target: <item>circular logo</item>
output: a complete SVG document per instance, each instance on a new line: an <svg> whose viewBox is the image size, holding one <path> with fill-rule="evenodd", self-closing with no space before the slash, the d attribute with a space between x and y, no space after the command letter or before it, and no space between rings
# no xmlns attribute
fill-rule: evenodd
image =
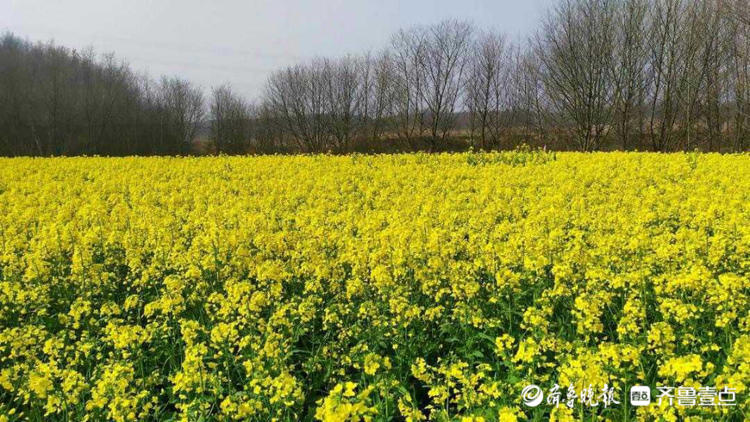
<svg viewBox="0 0 750 422"><path fill-rule="evenodd" d="M531 384L526 386L522 391L522 399L525 405L529 407L536 407L542 402L543 398L543 394L542 390L539 386Z"/></svg>

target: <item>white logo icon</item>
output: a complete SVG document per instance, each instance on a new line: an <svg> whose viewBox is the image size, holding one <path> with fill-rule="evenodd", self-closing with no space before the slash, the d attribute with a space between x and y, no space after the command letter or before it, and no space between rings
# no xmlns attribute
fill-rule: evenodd
<svg viewBox="0 0 750 422"><path fill-rule="evenodd" d="M542 390L539 386L531 384L526 386L522 391L522 399L525 405L531 407L536 407L542 402L543 398L543 394Z"/></svg>
<svg viewBox="0 0 750 422"><path fill-rule="evenodd" d="M646 386L640 386L636 385L631 387L630 392L630 401L631 405L636 406L648 406L651 402L650 392L650 387Z"/></svg>

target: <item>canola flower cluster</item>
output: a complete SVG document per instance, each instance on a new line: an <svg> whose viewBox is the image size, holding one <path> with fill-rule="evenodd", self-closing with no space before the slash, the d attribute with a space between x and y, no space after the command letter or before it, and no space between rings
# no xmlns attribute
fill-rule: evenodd
<svg viewBox="0 0 750 422"><path fill-rule="evenodd" d="M739 154L557 153L512 152L426 155L173 158L106 158L0 159L0 421L33 420L129 421L138 420L323 420L489 421L558 420L743 420L750 409L750 156ZM737 390L737 405L723 407L627 406L626 385L728 386ZM525 407L519 393L528 385L617 386L620 405L607 408Z"/></svg>

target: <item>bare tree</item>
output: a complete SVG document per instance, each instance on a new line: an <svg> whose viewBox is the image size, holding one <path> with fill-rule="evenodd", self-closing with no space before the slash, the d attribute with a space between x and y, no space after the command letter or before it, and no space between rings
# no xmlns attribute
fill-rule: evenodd
<svg viewBox="0 0 750 422"><path fill-rule="evenodd" d="M156 107L156 88L133 73L125 62L116 59L110 54L98 58L92 50L75 51L49 43L30 44L7 33L0 41L0 153L11 155L20 154L47 155L97 154L110 155L168 153L172 151L162 147L161 139L170 137L169 128L160 126L159 121L167 105Z"/></svg>
<svg viewBox="0 0 750 422"><path fill-rule="evenodd" d="M251 108L244 99L235 94L229 85L223 85L212 89L209 115L212 139L216 153L241 153L246 152L251 134Z"/></svg>
<svg viewBox="0 0 750 422"><path fill-rule="evenodd" d="M612 66L614 89L614 126L623 150L631 148L640 140L643 127L643 105L645 97L646 81L645 74L646 58L646 21L648 6L646 0L626 0L618 4L614 17L616 34L614 49L615 55Z"/></svg>
<svg viewBox="0 0 750 422"><path fill-rule="evenodd" d="M371 61L370 67L371 71L367 73L370 80L367 91L367 114L370 121L370 137L373 139L378 139L392 127L388 121L395 112L396 96L396 72L394 62L389 52L385 51Z"/></svg>
<svg viewBox="0 0 750 422"><path fill-rule="evenodd" d="M347 151L353 138L360 134L366 114L367 97L365 91L366 78L362 76L364 60L351 57L346 57L339 60L332 60L326 59L322 62L321 75L324 82L323 90L326 100L325 113L328 122L327 127L330 132L334 149L340 152Z"/></svg>
<svg viewBox="0 0 750 422"><path fill-rule="evenodd" d="M469 23L457 21L444 21L436 25L429 27L424 38L426 40L420 68L423 75L424 88L419 91L427 108L429 122L431 147L434 149L438 140L444 140L448 132L453 128L455 116L455 108L461 92L465 68L472 43L473 28Z"/></svg>
<svg viewBox="0 0 750 422"><path fill-rule="evenodd" d="M423 64L425 60L427 40L425 38L425 30L421 28L415 28L408 31L401 30L392 37L393 60L395 71L394 85L395 95L395 112L398 123L400 135L409 140L416 135L421 136L424 130L424 97L423 92L424 88Z"/></svg>
<svg viewBox="0 0 750 422"><path fill-rule="evenodd" d="M279 70L269 77L264 94L257 102L248 102L225 86L210 91L209 113L212 139L218 153L273 152L349 152L359 142L397 136L407 140L429 140L431 150L467 128L478 147L485 148L528 142L556 147L592 150L613 145L626 149L646 147L657 151L695 149L745 151L748 147L748 101L750 97L750 13L747 0L561 0L528 43L508 44L503 36L489 31L476 34L469 23L452 21L403 30L393 36L387 49L377 54L318 59ZM153 79L133 72L127 64L111 55L97 55L92 50L76 51L50 43L30 43L7 33L0 38L0 155L147 154L189 154L204 115L202 90L178 78Z"/></svg>
<svg viewBox="0 0 750 422"><path fill-rule="evenodd" d="M677 119L683 80L682 75L683 54L679 31L684 22L684 4L682 0L656 0L651 10L649 35L651 42L649 43L650 51L648 66L650 84L649 89L649 132L652 150L663 151L671 148L674 140L673 134Z"/></svg>
<svg viewBox="0 0 750 422"><path fill-rule="evenodd" d="M609 0L566 0L559 5L544 23L542 31L537 35L535 48L542 66L541 70L545 91L553 107L552 114L559 126L564 128L570 122L573 126L574 141L580 149L586 151L598 148L610 125L613 90L611 67L612 55L614 6Z"/></svg>
<svg viewBox="0 0 750 422"><path fill-rule="evenodd" d="M744 151L748 146L750 139L747 123L750 118L750 7L747 0L735 0L725 3L726 8L723 12L722 27L726 28L725 46L728 58L727 81L727 102L730 106L733 123L733 137L732 148L736 151Z"/></svg>
<svg viewBox="0 0 750 422"><path fill-rule="evenodd" d="M283 117L279 114L277 109L266 99L260 103L256 109L254 118L255 122L253 133L253 142L251 146L255 151L267 153L284 151L283 152L295 150L296 144L289 145L289 136L285 128L286 126L283 122Z"/></svg>
<svg viewBox="0 0 750 422"><path fill-rule="evenodd" d="M707 98L711 93L711 83L716 75L716 70L717 61L721 60L721 54L719 34L720 17L713 1L690 1L686 6L685 26L683 27L681 40L683 61L684 62L682 74L684 92L681 96L680 113L681 129L679 133L680 147L686 150L693 150L698 144L698 134L700 129L697 125L701 108L705 108Z"/></svg>
<svg viewBox="0 0 750 422"><path fill-rule="evenodd" d="M175 78L162 78L159 88L159 102L161 114L160 124L161 132L161 141L166 151L172 154L185 154L191 151L192 143L203 116L203 96L200 90L186 81Z"/></svg>
<svg viewBox="0 0 750 422"><path fill-rule="evenodd" d="M471 138L479 137L479 147L483 149L498 142L501 134L502 126L502 119L501 114L506 103L506 98L508 94L508 73L509 57L507 53L505 37L501 34L490 32L484 32L478 38L473 49L466 81L466 88L465 101L467 110L469 113Z"/></svg>
<svg viewBox="0 0 750 422"><path fill-rule="evenodd" d="M520 127L522 139L526 142L533 137L543 141L545 137L547 107L545 103L544 90L544 85L542 81L538 57L530 50L525 51L516 45L511 55L512 65L510 80L511 92L509 96L509 106L514 126Z"/></svg>
<svg viewBox="0 0 750 422"><path fill-rule="evenodd" d="M325 98L323 89L325 81L321 74L322 64L321 60L317 60L309 66L297 65L273 74L269 80L266 93L267 102L284 126L284 128L302 151L322 151L328 143L329 131L326 127L326 118L324 114Z"/></svg>

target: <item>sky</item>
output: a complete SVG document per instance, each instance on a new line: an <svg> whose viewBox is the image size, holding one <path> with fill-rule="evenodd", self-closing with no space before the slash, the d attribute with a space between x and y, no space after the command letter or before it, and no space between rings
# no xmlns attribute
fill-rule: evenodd
<svg viewBox="0 0 750 422"><path fill-rule="evenodd" d="M190 80L205 89L226 83L250 99L261 95L267 77L274 70L315 57L335 57L379 50L387 46L392 34L402 28L435 23L448 18L471 21L482 29L497 29L516 39L523 39L534 31L554 0L307 0L212 0L149 1L145 0L116 1L110 0L0 0L0 32L9 31L29 41L53 41L57 44L76 49L91 47L98 53L112 53L128 62L134 70L148 73L151 77L177 76Z"/></svg>

